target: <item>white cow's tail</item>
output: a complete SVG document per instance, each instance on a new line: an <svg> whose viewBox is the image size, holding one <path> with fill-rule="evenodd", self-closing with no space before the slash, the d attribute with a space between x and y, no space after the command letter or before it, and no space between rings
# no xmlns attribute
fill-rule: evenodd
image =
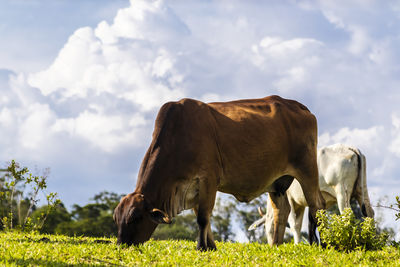
<svg viewBox="0 0 400 267"><path fill-rule="evenodd" d="M348 148L352 151L357 155L358 159L358 176L355 184L353 190L352 196L356 197L357 200L361 208L361 210L364 216L370 217L374 218L374 212L371 206L367 188L366 175L366 159L359 149L353 148Z"/></svg>

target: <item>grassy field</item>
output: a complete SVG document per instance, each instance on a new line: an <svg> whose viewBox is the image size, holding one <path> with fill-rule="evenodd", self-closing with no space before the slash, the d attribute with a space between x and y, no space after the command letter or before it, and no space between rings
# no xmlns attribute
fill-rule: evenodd
<svg viewBox="0 0 400 267"><path fill-rule="evenodd" d="M147 266L151 265L164 266L266 266L272 265L277 266L382 266L400 266L400 250L389 246L380 251L368 252L358 251L350 253L341 253L334 250L329 250L316 246L287 244L276 247L271 247L267 245L254 243L248 244L217 242L218 251L212 252L199 252L195 250L195 242L185 241L156 241L152 240L138 247L123 248L115 244L115 239L101 238L71 237L51 235L30 234L15 232L0 232L0 266L7 266Z"/></svg>

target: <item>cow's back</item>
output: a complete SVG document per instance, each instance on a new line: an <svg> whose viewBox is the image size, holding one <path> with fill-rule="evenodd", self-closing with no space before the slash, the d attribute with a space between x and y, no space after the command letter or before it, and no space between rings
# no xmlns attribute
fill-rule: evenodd
<svg viewBox="0 0 400 267"><path fill-rule="evenodd" d="M217 138L222 159L223 173L219 190L245 197L249 195L249 200L268 190L268 186L282 175L291 174L291 170L297 167L293 165L299 164L306 150L316 150L317 140L317 126L315 116L303 105L295 101L284 99L278 96L265 97L267 98L208 104L216 121Z"/></svg>
<svg viewBox="0 0 400 267"><path fill-rule="evenodd" d="M335 190L337 186L343 186L346 190L348 195L350 196L353 190L354 185L358 175L358 160L357 156L348 146L340 144L337 144L325 147L318 150L318 156L319 180L321 191L331 194L336 198Z"/></svg>

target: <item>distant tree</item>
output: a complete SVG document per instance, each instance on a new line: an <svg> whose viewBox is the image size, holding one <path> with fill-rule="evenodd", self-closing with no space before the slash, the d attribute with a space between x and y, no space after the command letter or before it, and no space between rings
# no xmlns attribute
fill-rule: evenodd
<svg viewBox="0 0 400 267"><path fill-rule="evenodd" d="M71 215L65 207L63 203L60 203L55 207L48 213L47 218L42 225L39 230L41 233L45 233L52 234L56 233L56 229L59 224L64 223L71 223L72 219L71 220ZM32 220L35 222L40 221L40 217L41 219L43 215L48 209L48 206L46 205L35 210L32 214Z"/></svg>
<svg viewBox="0 0 400 267"><path fill-rule="evenodd" d="M236 200L236 205L238 220L240 227L244 232L246 236L250 242L255 242L266 243L267 241L265 234L265 228L261 227L255 230L251 231L247 230L252 223L261 218L258 211L258 207L265 207L267 202L267 194L264 194L259 197L255 199L248 203L241 203Z"/></svg>
<svg viewBox="0 0 400 267"><path fill-rule="evenodd" d="M163 240L174 239L178 240L183 239L195 241L198 235L198 227L196 221L196 216L193 211L186 211L181 214L175 217L170 225L162 224L158 226L151 237L157 240Z"/></svg>
<svg viewBox="0 0 400 267"><path fill-rule="evenodd" d="M113 192L103 191L94 196L92 199L96 204L106 205L108 207L108 211L112 214L116 206L117 206L121 199L124 195L118 194Z"/></svg>
<svg viewBox="0 0 400 267"><path fill-rule="evenodd" d="M183 239L195 241L198 237L198 231L199 233L196 217L193 211L184 211L182 214L175 217L171 225L159 225L156 229L152 236L155 239L161 240L170 239ZM234 204L231 199L222 199L218 197L216 201L211 220L211 225L214 237L215 240L224 241L233 240L234 236L233 231L232 233L231 218L235 211Z"/></svg>
<svg viewBox="0 0 400 267"><path fill-rule="evenodd" d="M116 226L113 220L113 211L119 202L121 195L104 191L91 198L95 203L90 203L84 206L74 205L71 212L72 221L65 221L58 224L54 231L57 233L69 235L79 235L100 237L105 236L115 236L117 232Z"/></svg>
<svg viewBox="0 0 400 267"><path fill-rule="evenodd" d="M234 237L234 233L232 231L232 225L231 221L236 211L236 202L233 198L229 196L230 197L223 198L219 196L216 201L213 211L213 214L211 219L212 229L214 235L214 239L220 241L233 241Z"/></svg>

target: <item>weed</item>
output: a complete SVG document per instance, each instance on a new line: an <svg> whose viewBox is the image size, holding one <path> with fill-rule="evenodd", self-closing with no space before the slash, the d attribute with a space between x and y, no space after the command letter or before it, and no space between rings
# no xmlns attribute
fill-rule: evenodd
<svg viewBox="0 0 400 267"><path fill-rule="evenodd" d="M318 228L322 242L326 244L328 248L333 248L340 251L351 251L359 249L368 250L378 250L383 248L386 244L389 236L385 233L381 234L377 234L374 220L371 218L366 218L362 221L355 218L354 214L350 208L346 208L341 215L335 215L330 216L323 210L318 211L317 215L319 226Z"/></svg>

